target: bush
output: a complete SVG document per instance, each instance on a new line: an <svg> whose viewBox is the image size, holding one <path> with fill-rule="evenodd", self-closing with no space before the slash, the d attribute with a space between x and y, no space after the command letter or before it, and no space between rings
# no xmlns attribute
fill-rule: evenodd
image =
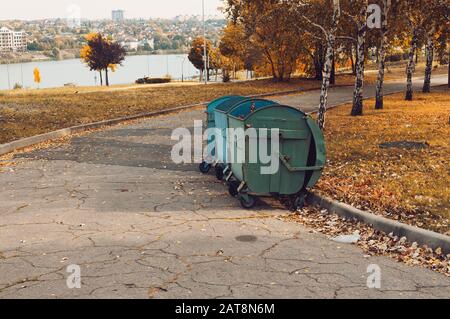
<svg viewBox="0 0 450 319"><path fill-rule="evenodd" d="M230 82L230 75L231 74L227 73L223 75L223 82L225 83Z"/></svg>
<svg viewBox="0 0 450 319"><path fill-rule="evenodd" d="M154 84L169 83L171 82L171 78L170 77L162 78L155 78L143 77L145 78L141 78L135 81L136 84Z"/></svg>
<svg viewBox="0 0 450 319"><path fill-rule="evenodd" d="M389 62L398 62L403 60L407 60L409 58L409 54L407 53L397 53L387 56L386 61Z"/></svg>
<svg viewBox="0 0 450 319"><path fill-rule="evenodd" d="M23 88L23 86L21 84L17 83L16 82L13 88L15 90L19 90Z"/></svg>

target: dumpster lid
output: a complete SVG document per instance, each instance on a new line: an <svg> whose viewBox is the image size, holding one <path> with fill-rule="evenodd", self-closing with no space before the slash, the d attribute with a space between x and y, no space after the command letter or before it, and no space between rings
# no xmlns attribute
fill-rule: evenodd
<svg viewBox="0 0 450 319"><path fill-rule="evenodd" d="M280 108L289 109L296 113L300 114L305 117L308 115L304 112L296 108L290 106L277 104L273 104L271 105L266 106L256 109L255 111L248 114L244 117L235 116L231 114L230 113L230 117L231 117L244 121L258 113L271 108Z"/></svg>
<svg viewBox="0 0 450 319"><path fill-rule="evenodd" d="M231 95L229 96L224 96L214 100L210 102L207 106L207 110L209 113L213 113L216 108L217 107L222 103L232 98L236 98L241 96Z"/></svg>
<svg viewBox="0 0 450 319"><path fill-rule="evenodd" d="M240 102L248 99L248 98L241 96L234 96L224 101L217 106L216 109L218 111L226 113L227 112L233 107Z"/></svg>
<svg viewBox="0 0 450 319"><path fill-rule="evenodd" d="M269 106L277 105L279 104L273 101L264 99L252 98L253 99L248 99L237 104L229 111L230 116L232 116L240 118L244 118L251 113L253 113L257 110L261 108Z"/></svg>

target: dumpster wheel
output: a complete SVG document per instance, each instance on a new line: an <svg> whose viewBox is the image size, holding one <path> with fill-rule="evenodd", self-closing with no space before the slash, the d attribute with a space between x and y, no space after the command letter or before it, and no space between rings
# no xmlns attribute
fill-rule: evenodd
<svg viewBox="0 0 450 319"><path fill-rule="evenodd" d="M224 177L223 168L220 166L216 166L215 172L216 174L216 178L220 181L222 181Z"/></svg>
<svg viewBox="0 0 450 319"><path fill-rule="evenodd" d="M207 163L203 161L199 166L200 173L201 171L203 174L207 174L210 170L212 166L212 165Z"/></svg>
<svg viewBox="0 0 450 319"><path fill-rule="evenodd" d="M228 187L229 193L232 197L236 197L239 193L238 189L240 185L240 183L236 181L233 181L229 183Z"/></svg>
<svg viewBox="0 0 450 319"><path fill-rule="evenodd" d="M245 193L241 193L240 195L239 193L239 199L242 207L246 209L250 209L254 207L256 204L256 197Z"/></svg>
<svg viewBox="0 0 450 319"><path fill-rule="evenodd" d="M306 199L307 193L305 192L301 192L293 197L292 200L292 209L295 211L300 210L304 208L306 203Z"/></svg>

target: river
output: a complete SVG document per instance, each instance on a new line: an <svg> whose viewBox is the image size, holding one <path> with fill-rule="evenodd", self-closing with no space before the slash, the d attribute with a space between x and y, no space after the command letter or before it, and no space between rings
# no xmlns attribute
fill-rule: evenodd
<svg viewBox="0 0 450 319"><path fill-rule="evenodd" d="M16 83L20 84L28 88L36 88L37 86L34 82L34 78L33 71L36 67L40 70L41 78L40 88L44 88L61 87L68 83L72 83L78 86L90 86L99 84L99 77L98 72L91 72L86 65L82 63L80 59L69 59L71 60L34 62L13 64L5 65L7 64L0 65L0 90L13 88ZM121 67L120 65L115 73L109 72L110 84L129 84L134 83L136 79L146 76L155 77L162 77L168 74L174 79L181 79L183 73L185 79L191 78L198 75L199 73L187 58L187 55L141 55L137 56L127 56Z"/></svg>

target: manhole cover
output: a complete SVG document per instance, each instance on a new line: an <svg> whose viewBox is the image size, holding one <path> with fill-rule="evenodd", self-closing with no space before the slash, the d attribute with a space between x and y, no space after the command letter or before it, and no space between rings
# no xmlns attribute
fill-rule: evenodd
<svg viewBox="0 0 450 319"><path fill-rule="evenodd" d="M429 148L429 144L426 142L403 141L402 141L398 141L394 142L389 142L380 144L380 148L387 149L391 148L406 149L424 149Z"/></svg>
<svg viewBox="0 0 450 319"><path fill-rule="evenodd" d="M256 236L248 235L242 235L244 236L240 236L236 237L236 240L242 242L253 242L257 241L257 237Z"/></svg>

